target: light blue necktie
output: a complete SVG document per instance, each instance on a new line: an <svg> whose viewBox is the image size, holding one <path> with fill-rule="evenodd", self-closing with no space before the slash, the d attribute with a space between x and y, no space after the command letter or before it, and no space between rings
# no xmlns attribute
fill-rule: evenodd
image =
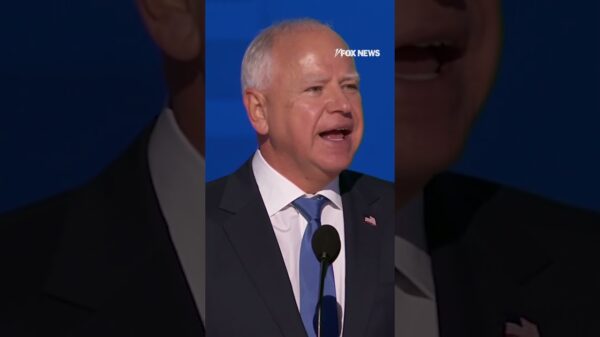
<svg viewBox="0 0 600 337"><path fill-rule="evenodd" d="M312 248L312 238L314 233L321 225L321 212L328 199L320 195L311 198L301 197L292 202L292 204L308 222L307 226L304 232L302 240L300 256L300 311L303 323L309 337L317 337L317 305L319 293L320 269L320 264L315 255ZM339 331L338 327L337 302L335 295L335 284L332 266L328 266L324 284L324 295L322 305L322 322L321 337L338 337Z"/></svg>

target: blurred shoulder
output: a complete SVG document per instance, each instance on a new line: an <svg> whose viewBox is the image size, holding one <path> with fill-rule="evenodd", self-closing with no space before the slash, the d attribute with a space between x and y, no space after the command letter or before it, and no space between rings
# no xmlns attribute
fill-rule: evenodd
<svg viewBox="0 0 600 337"><path fill-rule="evenodd" d="M340 185L343 193L345 191L357 188L364 191L367 191L383 195L387 197L393 197L394 193L394 183L372 176L358 172L349 170L345 170L340 175Z"/></svg>

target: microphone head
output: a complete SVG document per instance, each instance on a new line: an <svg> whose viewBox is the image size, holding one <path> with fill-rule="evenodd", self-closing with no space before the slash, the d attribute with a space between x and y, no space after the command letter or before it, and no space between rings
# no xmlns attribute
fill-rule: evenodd
<svg viewBox="0 0 600 337"><path fill-rule="evenodd" d="M321 225L315 232L312 239L312 247L315 254L319 262L324 262L331 264L338 256L340 251L341 245L340 239L339 235L337 231L333 226L329 225Z"/></svg>

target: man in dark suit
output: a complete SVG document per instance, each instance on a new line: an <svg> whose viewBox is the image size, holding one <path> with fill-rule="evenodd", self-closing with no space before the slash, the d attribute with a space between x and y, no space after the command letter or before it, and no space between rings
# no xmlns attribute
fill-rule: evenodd
<svg viewBox="0 0 600 337"><path fill-rule="evenodd" d="M423 205L428 242L436 288L441 336L542 336L597 336L600 332L600 325L596 322L597 304L600 297L600 271L593 267L596 263L596 246L600 239L600 215L593 211L575 208L509 187L475 178L452 173L443 173L433 178L425 188Z"/></svg>
<svg viewBox="0 0 600 337"><path fill-rule="evenodd" d="M150 34L164 54L166 78L170 91L170 103L154 124L147 127L130 148L90 183L52 198L11 212L0 217L0 257L2 269L0 280L0 336L204 336L204 330L201 318L203 311L203 259L202 211L198 211L197 204L203 204L203 10L204 2L193 0L138 0L138 7Z"/></svg>
<svg viewBox="0 0 600 337"><path fill-rule="evenodd" d="M599 336L600 332L595 320L599 289L600 272L594 267L594 243L600 240L600 216L594 212L576 209L501 185L444 171L460 154L470 129L491 86L499 59L501 28L500 2L483 0L448 1L434 0L405 0L397 2L396 29L397 37L396 72L397 154L396 173L398 209L396 232L396 336L457 336Z"/></svg>
<svg viewBox="0 0 600 337"><path fill-rule="evenodd" d="M321 224L330 224L338 232L342 244L340 254L326 273L323 312L324 336L393 336L393 189L391 184L360 174L346 171L361 140L363 129L362 110L358 75L352 58L334 56L337 48L347 49L345 42L330 28L314 20L283 21L261 32L248 47L242 65L243 98L249 120L257 133L259 148L251 159L236 172L207 185L207 331L210 336L316 336L316 305L319 282L318 263L310 245L313 233Z"/></svg>

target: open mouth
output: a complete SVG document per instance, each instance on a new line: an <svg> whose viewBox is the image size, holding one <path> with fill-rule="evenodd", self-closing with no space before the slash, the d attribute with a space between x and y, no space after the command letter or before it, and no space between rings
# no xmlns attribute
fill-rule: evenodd
<svg viewBox="0 0 600 337"><path fill-rule="evenodd" d="M437 79L443 72L446 65L461 58L464 53L464 48L460 46L459 42L449 39L440 39L414 43L399 46L395 49L396 75L398 79L409 81L427 81Z"/></svg>
<svg viewBox="0 0 600 337"><path fill-rule="evenodd" d="M319 136L324 139L330 141L342 141L346 139L346 137L350 135L352 131L348 128L334 128L336 129L332 129L324 131L319 133Z"/></svg>

